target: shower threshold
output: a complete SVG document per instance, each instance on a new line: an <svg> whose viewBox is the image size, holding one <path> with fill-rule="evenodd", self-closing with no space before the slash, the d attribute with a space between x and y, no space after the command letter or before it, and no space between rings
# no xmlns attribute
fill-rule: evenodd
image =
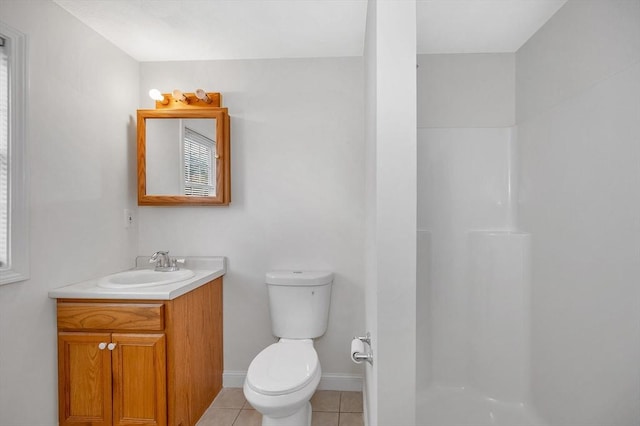
<svg viewBox="0 0 640 426"><path fill-rule="evenodd" d="M471 388L436 385L433 385L417 392L416 422L418 426L548 426L525 403L499 401Z"/></svg>

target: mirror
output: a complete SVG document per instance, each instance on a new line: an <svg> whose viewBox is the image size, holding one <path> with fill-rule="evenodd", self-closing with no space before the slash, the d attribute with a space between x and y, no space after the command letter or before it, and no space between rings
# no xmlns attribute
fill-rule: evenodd
<svg viewBox="0 0 640 426"><path fill-rule="evenodd" d="M138 110L137 120L138 142L138 205L228 205L230 201L230 169L229 118L226 107L185 110Z"/></svg>

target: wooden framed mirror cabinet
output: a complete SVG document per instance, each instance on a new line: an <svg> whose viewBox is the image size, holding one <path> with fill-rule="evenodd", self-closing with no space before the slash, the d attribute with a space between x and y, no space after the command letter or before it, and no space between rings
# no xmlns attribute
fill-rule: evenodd
<svg viewBox="0 0 640 426"><path fill-rule="evenodd" d="M142 109L137 111L137 153L138 205L157 206L186 205L202 205L225 206L231 202L230 169L230 120L227 109L219 106L219 93L208 93L209 104L191 94L183 94L183 100L174 99L168 94L163 95L163 100L156 102L156 109Z"/></svg>

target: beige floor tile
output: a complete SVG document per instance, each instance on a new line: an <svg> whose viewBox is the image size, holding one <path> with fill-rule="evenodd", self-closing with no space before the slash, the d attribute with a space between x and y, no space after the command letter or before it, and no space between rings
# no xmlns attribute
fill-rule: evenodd
<svg viewBox="0 0 640 426"><path fill-rule="evenodd" d="M261 426L262 422L262 417L260 413L255 410L241 410L237 418L233 424L233 426Z"/></svg>
<svg viewBox="0 0 640 426"><path fill-rule="evenodd" d="M213 402L212 407L217 408L233 408L242 409L246 401L243 392L242 388L223 388Z"/></svg>
<svg viewBox="0 0 640 426"><path fill-rule="evenodd" d="M312 413L312 419L311 426L339 426L339 412L321 412L317 411Z"/></svg>
<svg viewBox="0 0 640 426"><path fill-rule="evenodd" d="M216 408L210 407L204 414L197 423L196 426L232 426L240 411L239 409L221 408Z"/></svg>
<svg viewBox="0 0 640 426"><path fill-rule="evenodd" d="M340 412L344 412L359 413L363 412L363 407L362 392L341 392Z"/></svg>
<svg viewBox="0 0 640 426"><path fill-rule="evenodd" d="M312 410L322 412L338 412L340 409L340 391L330 391L322 390L320 391L316 391L311 400Z"/></svg>
<svg viewBox="0 0 640 426"><path fill-rule="evenodd" d="M342 413L341 411L339 421L339 426L364 426L363 413Z"/></svg>

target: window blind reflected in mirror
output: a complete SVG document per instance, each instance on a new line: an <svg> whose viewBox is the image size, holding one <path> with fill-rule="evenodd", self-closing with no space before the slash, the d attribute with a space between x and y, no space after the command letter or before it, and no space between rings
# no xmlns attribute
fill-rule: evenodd
<svg viewBox="0 0 640 426"><path fill-rule="evenodd" d="M215 172L214 168L215 160L215 141L185 126L184 131L183 151L184 153L184 194L189 195L204 196L215 195L216 191L215 184Z"/></svg>

